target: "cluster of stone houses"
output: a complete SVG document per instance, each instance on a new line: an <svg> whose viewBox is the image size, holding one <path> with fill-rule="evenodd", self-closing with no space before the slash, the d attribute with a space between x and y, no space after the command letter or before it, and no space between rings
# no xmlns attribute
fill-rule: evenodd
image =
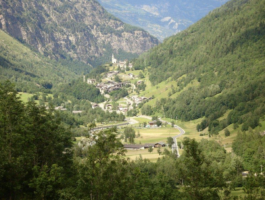
<svg viewBox="0 0 265 200"><path fill-rule="evenodd" d="M113 81L109 81L105 83L100 83L95 86L100 90L100 91L101 94L105 94L111 92L115 90L117 90L130 83L126 82L124 82L118 83Z"/></svg>
<svg viewBox="0 0 265 200"><path fill-rule="evenodd" d="M156 128L157 126L157 121L156 120L148 122L148 125L145 127L150 128Z"/></svg>
<svg viewBox="0 0 265 200"><path fill-rule="evenodd" d="M118 110L123 113L125 113L123 114L127 113L128 109L121 106L118 106Z"/></svg>
<svg viewBox="0 0 265 200"><path fill-rule="evenodd" d="M98 108L100 106L97 104L92 104L92 109Z"/></svg>
<svg viewBox="0 0 265 200"><path fill-rule="evenodd" d="M125 149L131 150L142 149L146 149L151 147L154 148L164 147L167 145L163 142L158 142L156 143L148 143L143 145L139 144L125 144L123 145Z"/></svg>
<svg viewBox="0 0 265 200"><path fill-rule="evenodd" d="M55 107L55 111L56 110L66 111L68 109L63 107L64 106L57 106L59 107Z"/></svg>
<svg viewBox="0 0 265 200"><path fill-rule="evenodd" d="M137 105L140 105L138 104L145 102L143 101L148 101L152 99L152 97L148 98L144 97L139 97L136 95L135 95L131 97L132 101Z"/></svg>
<svg viewBox="0 0 265 200"><path fill-rule="evenodd" d="M62 106L55 107L55 110L65 111L68 109L63 107L63 106ZM76 110L78 111L72 111L73 114L80 114L83 112L80 110Z"/></svg>
<svg viewBox="0 0 265 200"><path fill-rule="evenodd" d="M87 83L90 84L91 84L95 85L96 83L96 79L87 79Z"/></svg>

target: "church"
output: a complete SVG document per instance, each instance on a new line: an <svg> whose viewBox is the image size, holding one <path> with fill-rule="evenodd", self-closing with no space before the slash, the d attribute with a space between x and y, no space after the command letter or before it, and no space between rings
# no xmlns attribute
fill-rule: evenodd
<svg viewBox="0 0 265 200"><path fill-rule="evenodd" d="M117 62L117 60L114 56L114 54L112 54L112 64L116 64Z"/></svg>

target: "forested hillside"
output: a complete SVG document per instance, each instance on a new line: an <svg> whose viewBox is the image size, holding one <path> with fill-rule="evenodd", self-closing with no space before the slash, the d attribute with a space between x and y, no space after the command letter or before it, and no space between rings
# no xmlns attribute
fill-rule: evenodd
<svg viewBox="0 0 265 200"><path fill-rule="evenodd" d="M174 36L169 38L163 43L144 55L139 59L135 61L135 69L141 69L148 68L150 80L154 86L163 81L175 81L176 85L169 94L169 98L165 98L157 101L155 107L151 108L153 113L158 112L163 113L167 117L175 119L190 120L205 117L207 118L198 126L198 130L202 130L209 126L210 133L216 133L232 123L236 126L243 123L242 130L246 130L250 127L254 128L259 125L259 118L264 115L265 107L265 77L264 73L265 55L265 0L234 0L215 10L207 16L186 30ZM229 110L229 116L221 121L216 120Z"/></svg>
<svg viewBox="0 0 265 200"><path fill-rule="evenodd" d="M13 82L18 84L15 85L19 91L29 92L33 92L40 91L44 89L51 89L61 83L67 83L73 80L78 78L82 73L87 72L92 68L87 65L82 63L67 61L62 62L49 59L32 50L29 46L21 43L17 40L13 38L6 33L0 30L0 80L6 80L8 79Z"/></svg>
<svg viewBox="0 0 265 200"><path fill-rule="evenodd" d="M0 28L19 40L31 46L37 51L50 58L63 59L72 59L96 66L101 63L110 62L112 52L116 54L118 59L130 59L158 44L158 40L142 29L128 25L124 23L104 10L96 0L73 0L69 1L61 0L8 0L10 1L0 0Z"/></svg>

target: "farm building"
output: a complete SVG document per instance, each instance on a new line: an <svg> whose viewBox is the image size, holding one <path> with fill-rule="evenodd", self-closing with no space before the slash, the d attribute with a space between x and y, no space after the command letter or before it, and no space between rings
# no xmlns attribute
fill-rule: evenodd
<svg viewBox="0 0 265 200"><path fill-rule="evenodd" d="M155 148L164 147L167 145L163 142L157 142L159 143L155 143L154 146Z"/></svg>
<svg viewBox="0 0 265 200"><path fill-rule="evenodd" d="M145 149L145 145L133 144L125 144L123 145L125 149L131 150L140 149Z"/></svg>

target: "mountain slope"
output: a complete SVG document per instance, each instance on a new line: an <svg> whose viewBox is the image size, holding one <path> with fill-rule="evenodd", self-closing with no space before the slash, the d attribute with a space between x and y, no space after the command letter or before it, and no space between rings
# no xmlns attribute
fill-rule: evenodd
<svg viewBox="0 0 265 200"><path fill-rule="evenodd" d="M33 51L28 47L24 45L1 30L0 31L0 79L1 81L9 79L11 81L17 83L16 87L21 91L26 91L30 92L39 91L43 88L48 88L48 89L61 83L67 83L74 79L80 77L77 72L69 67L53 60L51 60ZM78 66L82 71L86 70L87 66ZM70 67L75 68L74 63L70 63L73 65Z"/></svg>
<svg viewBox="0 0 265 200"><path fill-rule="evenodd" d="M22 0L0 0L0 28L4 30L14 37L32 46L38 51L47 56L55 58L70 58L94 65L109 61L112 52L123 58L132 58L158 44L159 41L143 30L135 27L129 26L105 11L96 0L73 0L69 1L61 0Z"/></svg>
<svg viewBox="0 0 265 200"><path fill-rule="evenodd" d="M143 28L162 41L165 38L173 35L176 33L185 29L203 17L209 12L227 2L227 0L203 0L199 1L193 0L166 0L161 2L160 0L147 0L143 1L137 0L98 0L108 11L121 19L127 23L135 25Z"/></svg>
<svg viewBox="0 0 265 200"><path fill-rule="evenodd" d="M238 124L242 124L242 130L246 130L249 127L255 128L259 123L259 118L264 116L265 106L265 77L264 73L265 61L265 0L233 0L212 12L207 16L186 30L168 39L162 44L156 47L151 51L143 56L135 62L135 68L138 69L148 68L150 81L155 85L162 82L166 83L172 81L176 83L166 87L171 89L167 96L171 97L158 100L153 108L153 112L159 112L164 114L168 117L176 119L188 120L206 117L202 124L198 125L198 130L201 130L208 126L211 133L216 133L231 123ZM229 112L228 117L221 121L216 120L226 112Z"/></svg>

